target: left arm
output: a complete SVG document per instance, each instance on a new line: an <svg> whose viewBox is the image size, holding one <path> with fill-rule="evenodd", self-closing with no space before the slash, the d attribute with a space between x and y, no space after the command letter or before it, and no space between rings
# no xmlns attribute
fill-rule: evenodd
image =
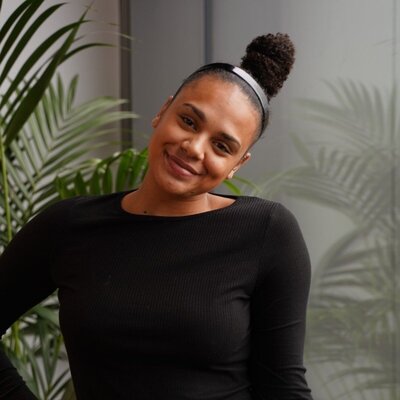
<svg viewBox="0 0 400 400"><path fill-rule="evenodd" d="M251 344L250 375L253 397L262 400L272 399L281 400L312 400L311 392L305 379L305 369L303 365L303 353L305 329L306 308L310 283L310 264L309 257L303 237L294 216L285 208L278 204L273 211L266 233L263 252L260 262L259 276L251 302Z"/></svg>

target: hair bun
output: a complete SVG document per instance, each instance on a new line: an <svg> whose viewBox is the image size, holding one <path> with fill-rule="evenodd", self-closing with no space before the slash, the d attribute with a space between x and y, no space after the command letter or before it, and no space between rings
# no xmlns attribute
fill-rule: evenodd
<svg viewBox="0 0 400 400"><path fill-rule="evenodd" d="M295 59L295 49L291 40L287 34L277 33L277 35L269 34L256 37L246 48L246 54L242 59L240 67L244 69L253 76L265 91L269 99L275 96L282 87L290 72Z"/></svg>

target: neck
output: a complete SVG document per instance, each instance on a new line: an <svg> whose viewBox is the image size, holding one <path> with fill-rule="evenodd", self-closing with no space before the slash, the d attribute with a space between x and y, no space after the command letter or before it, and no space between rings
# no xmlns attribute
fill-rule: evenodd
<svg viewBox="0 0 400 400"><path fill-rule="evenodd" d="M206 193L190 196L183 196L173 195L160 191L154 191L145 184L142 184L136 191L132 192L125 197L122 204L124 209L129 212L141 214L164 216L178 216L195 214L205 212L210 210L213 208L210 194Z"/></svg>

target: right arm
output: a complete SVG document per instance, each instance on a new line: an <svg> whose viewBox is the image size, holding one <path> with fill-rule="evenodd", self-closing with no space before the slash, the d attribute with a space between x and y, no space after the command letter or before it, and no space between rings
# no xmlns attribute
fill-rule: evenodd
<svg viewBox="0 0 400 400"><path fill-rule="evenodd" d="M55 248L53 244L55 235L54 228L61 223L57 220L56 213L57 207L52 206L32 220L20 230L6 248L0 258L0 339L6 331L20 316L54 292L56 288L51 275L51 263ZM0 347L0 399L15 400L32 400L37 399L26 385Z"/></svg>

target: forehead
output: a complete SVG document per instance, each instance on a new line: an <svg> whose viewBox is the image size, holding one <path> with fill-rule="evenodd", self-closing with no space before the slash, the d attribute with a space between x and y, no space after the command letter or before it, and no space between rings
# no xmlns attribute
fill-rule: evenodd
<svg viewBox="0 0 400 400"><path fill-rule="evenodd" d="M249 102L246 96L242 91L240 87L233 82L228 81L216 75L203 75L187 83L186 82L177 95L186 95L201 97L208 96L210 101L214 98L223 99L229 99L233 96L235 97L235 101L239 101L245 103L249 103Z"/></svg>

